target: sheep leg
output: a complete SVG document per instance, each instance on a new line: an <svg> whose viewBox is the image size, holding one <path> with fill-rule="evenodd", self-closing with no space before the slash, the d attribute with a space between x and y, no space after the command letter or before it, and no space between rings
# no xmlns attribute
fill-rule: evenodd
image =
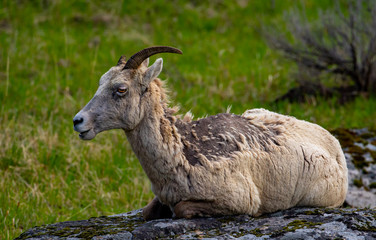
<svg viewBox="0 0 376 240"><path fill-rule="evenodd" d="M209 217L218 215L222 214L218 207L213 204L213 202L197 201L182 201L175 205L174 209L174 213L176 218L184 218L189 219L195 217Z"/></svg>
<svg viewBox="0 0 376 240"><path fill-rule="evenodd" d="M172 216L172 212L168 206L161 203L157 197L155 197L148 205L143 208L143 218L147 221L157 219L167 218L171 218Z"/></svg>

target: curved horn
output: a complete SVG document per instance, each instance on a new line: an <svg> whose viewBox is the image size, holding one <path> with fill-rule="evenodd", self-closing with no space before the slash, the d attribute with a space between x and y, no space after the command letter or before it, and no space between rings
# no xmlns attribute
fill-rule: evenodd
<svg viewBox="0 0 376 240"><path fill-rule="evenodd" d="M122 65L122 64L126 63L126 58L123 54L119 59L117 65L118 66Z"/></svg>
<svg viewBox="0 0 376 240"><path fill-rule="evenodd" d="M176 48L165 46L154 46L156 47L152 47L146 48L138 52L131 57L130 58L126 63L126 64L123 69L137 69L141 64L144 60L153 55L160 53L165 53L163 52L171 53L182 54L182 51Z"/></svg>

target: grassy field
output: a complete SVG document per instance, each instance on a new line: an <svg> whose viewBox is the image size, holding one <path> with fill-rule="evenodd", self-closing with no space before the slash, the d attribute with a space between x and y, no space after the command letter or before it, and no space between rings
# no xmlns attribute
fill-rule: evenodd
<svg viewBox="0 0 376 240"><path fill-rule="evenodd" d="M100 76L118 61L121 54L128 56L145 47L153 45L168 45L180 48L184 52L183 56L164 54L164 68L161 78L166 80L171 90L173 103L181 105L181 112L191 111L198 117L225 111L230 104L234 113L241 113L246 109L261 107L318 123L329 129L340 127L376 127L376 99L372 97L361 97L353 102L339 107L335 102L313 99L307 104L272 103L274 99L284 93L295 84L289 73L296 67L267 46L261 32L264 26L275 23L283 25L285 11L304 6L309 17L315 18L318 8L331 8L332 1L307 0L303 1L287 0L253 1L157 1L66 1L62 0L26 1L0 0L0 239L12 239L30 227L61 221L81 219L124 212L144 206L153 197L149 182L132 152L122 131L116 130L102 133L89 142L79 140L72 127L72 118L91 98L97 87Z"/></svg>

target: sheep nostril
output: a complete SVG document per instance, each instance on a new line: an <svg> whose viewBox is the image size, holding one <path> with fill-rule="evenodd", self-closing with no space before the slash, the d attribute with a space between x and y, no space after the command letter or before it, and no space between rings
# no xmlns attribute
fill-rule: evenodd
<svg viewBox="0 0 376 240"><path fill-rule="evenodd" d="M83 122L85 120L81 117L75 117L73 120L73 122L74 126L75 126Z"/></svg>

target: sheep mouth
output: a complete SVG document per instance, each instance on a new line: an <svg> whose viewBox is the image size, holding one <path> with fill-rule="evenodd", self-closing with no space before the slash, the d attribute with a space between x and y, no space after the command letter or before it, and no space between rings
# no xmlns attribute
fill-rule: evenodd
<svg viewBox="0 0 376 240"><path fill-rule="evenodd" d="M84 136L84 135L90 131L90 128L89 130L81 132L79 134L80 137Z"/></svg>
<svg viewBox="0 0 376 240"><path fill-rule="evenodd" d="M95 133L93 129L88 129L90 130L83 131L79 133L79 135L80 139L85 140L90 140L94 138L96 134Z"/></svg>

